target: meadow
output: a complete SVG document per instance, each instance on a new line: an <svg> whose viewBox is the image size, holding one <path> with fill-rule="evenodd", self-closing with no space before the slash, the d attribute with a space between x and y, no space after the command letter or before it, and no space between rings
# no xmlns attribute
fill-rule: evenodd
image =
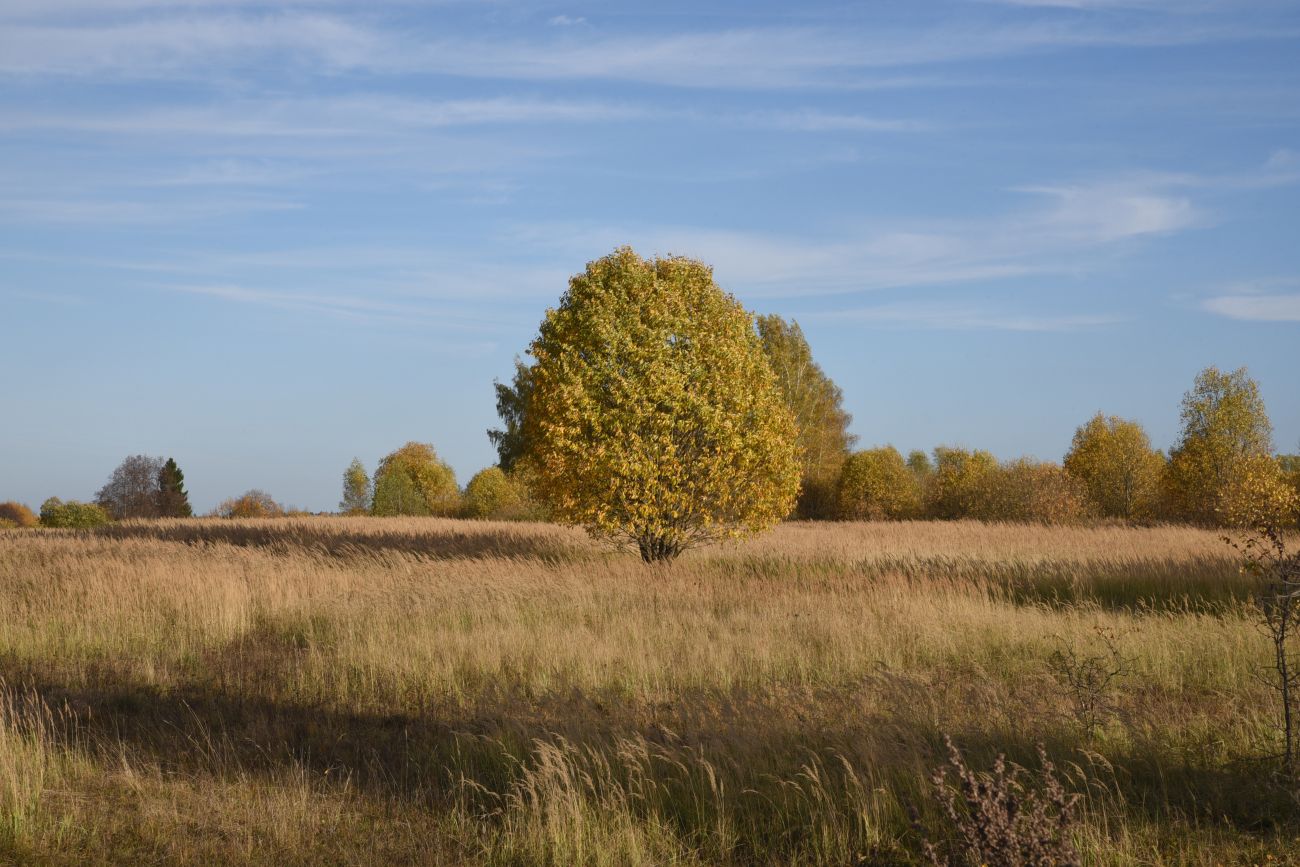
<svg viewBox="0 0 1300 867"><path fill-rule="evenodd" d="M7 530L0 542L0 860L19 863L920 864L919 835L944 833L930 782L948 734L974 767L988 768L998 754L1033 769L1041 743L1081 805L1075 841L1088 864L1300 863L1300 806L1271 777L1268 756L1279 747L1273 695L1259 677L1270 660L1235 553L1214 532L1183 527L1051 527L970 522L788 523L756 540L689 552L670 566L649 566L553 525L409 518L127 521L97 530Z"/></svg>

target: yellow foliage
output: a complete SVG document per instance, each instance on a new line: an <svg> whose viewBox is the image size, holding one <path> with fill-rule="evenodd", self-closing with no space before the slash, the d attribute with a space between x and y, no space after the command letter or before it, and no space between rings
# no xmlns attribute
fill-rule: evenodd
<svg viewBox="0 0 1300 867"><path fill-rule="evenodd" d="M1193 388L1184 396L1182 414L1183 429L1181 441L1171 453L1166 482L1170 505L1179 517L1200 523L1212 524L1221 522L1227 513L1224 499L1232 486L1256 484L1244 479L1253 459L1271 456L1271 425L1256 383L1244 368L1224 374L1211 366L1199 375Z"/></svg>
<svg viewBox="0 0 1300 867"><path fill-rule="evenodd" d="M917 477L893 446L855 452L844 462L838 485L838 510L841 517L853 520L898 520L918 517L921 504L921 492Z"/></svg>
<svg viewBox="0 0 1300 867"><path fill-rule="evenodd" d="M452 468L439 459L432 445L415 442L409 442L382 459L375 472L372 510L375 515L433 515L444 516L453 514L459 506L459 491Z"/></svg>
<svg viewBox="0 0 1300 867"><path fill-rule="evenodd" d="M1150 520L1158 516L1165 460L1162 454L1152 448L1145 430L1136 422L1099 413L1076 430L1071 447L1064 460L1064 469L1086 486L1089 496L1103 516L1131 520Z"/></svg>
<svg viewBox="0 0 1300 867"><path fill-rule="evenodd" d="M984 477L975 517L995 521L1020 521L1053 524L1073 523L1088 517L1093 510L1084 485L1059 465L1022 458L1001 465Z"/></svg>
<svg viewBox="0 0 1300 867"><path fill-rule="evenodd" d="M285 513L283 508L267 493L253 488L237 498L225 500L217 508L214 513L221 517L237 519L282 517Z"/></svg>
<svg viewBox="0 0 1300 867"><path fill-rule="evenodd" d="M462 513L467 517L474 518L502 520L539 520L544 517L543 512L530 498L528 488L519 474L506 472L497 465L480 471L471 478L464 492Z"/></svg>
<svg viewBox="0 0 1300 867"><path fill-rule="evenodd" d="M15 501L0 502L0 520L7 521L14 527L34 527L39 523L36 515L30 508L23 504Z"/></svg>
<svg viewBox="0 0 1300 867"><path fill-rule="evenodd" d="M1295 524L1300 513L1300 494L1276 459L1264 454L1241 459L1237 466L1237 471L1220 496L1218 508L1221 522L1234 527L1287 527Z"/></svg>
<svg viewBox="0 0 1300 867"><path fill-rule="evenodd" d="M853 417L843 409L843 393L813 359L811 349L797 322L788 322L774 314L757 317L756 323L760 341L784 399L795 420L798 444L802 454L802 487L798 507L799 517L822 518L831 517L837 509L837 483L845 460L856 438L847 431Z"/></svg>
<svg viewBox="0 0 1300 867"><path fill-rule="evenodd" d="M525 465L537 494L561 522L584 526L593 534L637 547L645 560L671 559L687 547L710 540L759 532L789 515L798 492L800 468L795 425L760 345L750 313L715 285L710 267L686 258L643 259L624 247L575 275L558 308L549 310L530 351L537 363L524 433Z"/></svg>
<svg viewBox="0 0 1300 867"><path fill-rule="evenodd" d="M972 452L965 449L949 447L937 447L934 451L934 471L927 476L925 496L927 516L941 519L960 519L980 516L981 504L986 492L986 477L997 470L997 459L990 452L979 450Z"/></svg>

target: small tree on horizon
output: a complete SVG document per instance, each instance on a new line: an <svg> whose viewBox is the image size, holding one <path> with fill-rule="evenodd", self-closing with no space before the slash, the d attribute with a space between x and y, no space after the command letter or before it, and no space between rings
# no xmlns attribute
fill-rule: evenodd
<svg viewBox="0 0 1300 867"><path fill-rule="evenodd" d="M372 494L371 481L360 459L355 457L343 473L343 488L342 499L339 504L340 510L347 514L365 514L371 509Z"/></svg>
<svg viewBox="0 0 1300 867"><path fill-rule="evenodd" d="M157 496L158 514L162 517L192 517L193 513L184 484L184 475L173 458L169 457L159 471Z"/></svg>
<svg viewBox="0 0 1300 867"><path fill-rule="evenodd" d="M160 515L159 481L164 462L161 458L143 455L133 455L124 459L114 471L103 487L97 492L95 502L117 520L136 518L154 518Z"/></svg>
<svg viewBox="0 0 1300 867"><path fill-rule="evenodd" d="M1246 468L1272 456L1272 427L1258 385L1244 367L1231 372L1222 372L1210 366L1198 374L1192 389L1185 394L1182 404L1182 430L1180 440L1171 452L1167 475L1168 497L1177 516L1196 523L1213 525L1223 523L1223 499L1246 472Z"/></svg>
<svg viewBox="0 0 1300 867"><path fill-rule="evenodd" d="M432 445L418 442L410 442L381 459L374 476L371 512L381 516L406 515L434 515L445 516L453 514L459 506L460 494L452 468L438 457Z"/></svg>
<svg viewBox="0 0 1300 867"><path fill-rule="evenodd" d="M1154 519L1159 511L1162 478L1166 462L1164 456L1152 447L1146 432L1139 423L1099 412L1075 431L1070 449L1063 461L1064 469L1087 487L1090 498L1103 516L1129 521Z"/></svg>

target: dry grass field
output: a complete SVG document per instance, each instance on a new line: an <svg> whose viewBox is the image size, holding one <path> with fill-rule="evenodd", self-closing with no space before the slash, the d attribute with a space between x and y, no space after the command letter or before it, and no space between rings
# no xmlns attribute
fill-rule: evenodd
<svg viewBox="0 0 1300 867"><path fill-rule="evenodd" d="M1270 781L1264 756L1277 746L1271 694L1256 676L1269 660L1232 553L1214 533L1184 528L1054 528L968 524L788 524L753 542L690 553L669 568L651 568L551 526L423 519L302 519L242 522L207 520L122 524L100 531L0 531L0 861L50 863L906 864L919 859L912 809L927 828L939 820L929 782L949 733L975 766L987 767L998 753L1033 768L1040 742L1083 800L1077 844L1090 864L1297 863L1300 808ZM1120 673L1091 693L1070 685L1070 659L1119 660Z"/></svg>

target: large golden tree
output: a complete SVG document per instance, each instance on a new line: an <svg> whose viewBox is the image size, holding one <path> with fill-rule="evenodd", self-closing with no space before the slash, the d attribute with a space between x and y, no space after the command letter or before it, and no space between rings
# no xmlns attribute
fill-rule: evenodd
<svg viewBox="0 0 1300 867"><path fill-rule="evenodd" d="M759 532L789 515L799 490L800 465L795 426L755 332L752 315L714 283L710 267L685 257L644 260L626 247L592 263L573 279L558 308L548 311L529 353L536 359L524 432L524 462L534 493L552 508L555 520L586 527L592 534L635 547L646 562L672 559L687 548L712 540Z"/></svg>

